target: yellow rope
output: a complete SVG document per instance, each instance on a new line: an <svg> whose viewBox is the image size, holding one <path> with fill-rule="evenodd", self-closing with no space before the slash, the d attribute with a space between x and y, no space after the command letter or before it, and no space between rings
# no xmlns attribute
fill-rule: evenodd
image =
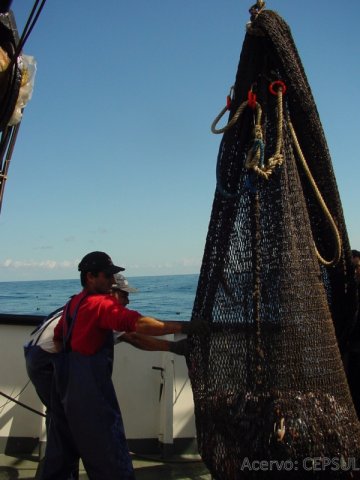
<svg viewBox="0 0 360 480"><path fill-rule="evenodd" d="M259 166L259 162L256 163L254 158L252 161L248 153L248 156L245 165L245 167L249 169L251 168L259 175L268 180L270 175L271 175L276 167L282 165L283 161L283 156L281 153L283 142L283 115L282 88L280 87L278 91L277 100L278 98L278 106L277 111L278 115L277 134L277 139L275 152L273 156L269 158L264 166ZM255 139L263 139L262 132L259 118L255 127ZM257 151L257 157L259 157L258 149Z"/></svg>
<svg viewBox="0 0 360 480"><path fill-rule="evenodd" d="M280 85L277 91L277 115L278 119L277 128L277 140L274 155L270 157L264 166L261 165L263 151L262 153L259 143L263 143L263 134L261 124L262 110L260 104L256 101L256 112L254 132L254 146L248 152L245 164L246 169L253 169L257 174L267 180L276 167L282 165L283 161L283 156L281 152L283 145L283 89ZM305 159L292 124L289 119L289 126L292 137L301 162L307 177L314 191L316 197L331 227L336 243L336 251L333 259L329 261L323 258L315 245L316 254L320 262L326 266L334 266L340 261L342 244L340 234L333 218L318 188ZM219 129L215 128L220 120L228 110L227 106L222 109L213 122L211 126L212 133L216 134L220 134L225 132L233 126L238 120L248 105L248 101L244 101L239 107L232 118L225 127Z"/></svg>
<svg viewBox="0 0 360 480"><path fill-rule="evenodd" d="M329 261L324 259L320 254L315 244L316 254L319 260L323 265L327 266L331 266L336 265L339 261L341 256L341 252L342 244L340 235L338 229L332 216L322 196L312 175L302 151L297 137L291 121L289 121L289 125L291 134L298 154L302 165L308 179L314 191L316 197L329 223L333 233L336 244L336 251L333 259Z"/></svg>
<svg viewBox="0 0 360 480"><path fill-rule="evenodd" d="M263 9L264 8L266 4L264 0L257 0L257 3L256 4L259 9Z"/></svg>
<svg viewBox="0 0 360 480"><path fill-rule="evenodd" d="M275 153L268 161L269 166L275 165L281 165L283 162L283 157L281 153L283 142L283 92L281 86L278 91L277 100L278 100L277 111L278 120L277 127L277 139Z"/></svg>
<svg viewBox="0 0 360 480"><path fill-rule="evenodd" d="M233 126L237 121L247 106L249 102L245 101L239 107L232 118L225 127L219 129L215 128L220 120L228 110L227 106L222 109L213 122L211 126L211 131L215 134L219 134L223 133Z"/></svg>
<svg viewBox="0 0 360 480"><path fill-rule="evenodd" d="M262 157L263 153L259 145L258 145L260 141L263 145L263 134L261 125L262 111L261 106L257 101L255 104L255 116L254 139L254 146L248 152L245 164L245 168L252 169L260 176L267 180L277 166L280 166L283 162L283 156L281 153L283 142L283 96L282 87L278 87L277 94L278 103L277 108L278 116L276 149L274 155L268 159L268 161L262 166ZM233 126L238 120L246 108L249 104L248 101L244 101L238 108L228 124L222 128L217 129L217 124L227 111L228 107L224 107L214 120L211 126L212 133L216 134L220 134L225 132Z"/></svg>

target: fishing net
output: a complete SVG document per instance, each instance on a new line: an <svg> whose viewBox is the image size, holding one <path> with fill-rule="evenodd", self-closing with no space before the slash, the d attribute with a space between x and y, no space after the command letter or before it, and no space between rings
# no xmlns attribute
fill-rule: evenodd
<svg viewBox="0 0 360 480"><path fill-rule="evenodd" d="M227 107L230 111L227 127L218 128L219 116L212 126L214 133L224 133L219 150L217 169L217 185L192 317L205 319L209 324L209 334L191 337L187 361L193 390L199 452L215 479L270 478L303 478L307 471L312 478L355 478L357 461L360 457L360 429L347 384L339 347L344 348L351 330L355 303L355 292L350 251L342 209L329 153L317 109L289 28L277 14L271 11L263 11L252 19L243 44L236 80Z"/></svg>

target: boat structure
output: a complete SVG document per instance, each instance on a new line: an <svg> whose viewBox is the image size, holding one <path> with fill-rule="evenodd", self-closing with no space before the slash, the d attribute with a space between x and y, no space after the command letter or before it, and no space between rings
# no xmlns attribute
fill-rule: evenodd
<svg viewBox="0 0 360 480"><path fill-rule="evenodd" d="M143 455L153 455L158 458L170 458L176 455L184 455L197 460L196 431L194 417L194 408L190 383L184 358L167 352L148 352L137 350L128 345L118 344L115 349L113 380L122 410L130 451ZM41 452L45 438L45 429L44 408L27 376L23 355L24 341L41 321L43 317L27 315L11 315L1 314L0 319L0 348L2 359L0 370L0 391L1 403L0 438L1 452L11 455L18 453L26 454Z"/></svg>

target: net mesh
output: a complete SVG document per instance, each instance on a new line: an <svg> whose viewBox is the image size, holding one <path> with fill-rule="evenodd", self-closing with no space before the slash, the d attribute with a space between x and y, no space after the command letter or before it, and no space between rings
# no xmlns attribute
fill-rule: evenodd
<svg viewBox="0 0 360 480"><path fill-rule="evenodd" d="M288 26L275 12L263 11L252 23L246 34L240 58L229 119L232 119L252 88L262 109L261 124L263 143L254 145L255 110L248 105L232 127L225 131L219 148L216 190L193 311L192 320L200 317L209 322L209 334L190 337L190 350L187 360L194 398L199 452L215 479L257 478L259 473L244 467L244 460L292 460L297 467L286 472L286 478L304 478L304 460L308 458L332 459L345 466L360 457L360 429L347 384L339 348L346 344L355 307L355 286L352 276L350 251L342 209L330 156L314 100ZM279 79L288 87L283 97L283 114L281 151L283 163L276 166L267 179L247 164L249 151L258 151L260 168L276 152L279 139L279 89L272 95L268 86ZM300 154L295 147L290 122L293 126L308 166L337 227L341 242L340 260L335 265L325 266L319 261L316 248L324 259L333 259L336 249L336 238L300 161ZM310 459L305 467L313 468L310 478L354 478L354 472L337 469L322 471ZM281 478L281 471L268 471L265 478Z"/></svg>

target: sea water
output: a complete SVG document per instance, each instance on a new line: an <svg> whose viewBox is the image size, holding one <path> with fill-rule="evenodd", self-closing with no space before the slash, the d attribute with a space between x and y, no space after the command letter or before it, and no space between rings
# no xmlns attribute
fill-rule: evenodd
<svg viewBox="0 0 360 480"><path fill-rule="evenodd" d="M150 276L128 278L130 285L138 289L138 293L133 293L129 295L130 303L127 307L138 311L142 314L166 320L190 320L198 279L198 274L192 275ZM0 282L0 313L46 315L65 304L71 295L78 293L82 288L78 279L70 280L30 281L8 282Z"/></svg>

